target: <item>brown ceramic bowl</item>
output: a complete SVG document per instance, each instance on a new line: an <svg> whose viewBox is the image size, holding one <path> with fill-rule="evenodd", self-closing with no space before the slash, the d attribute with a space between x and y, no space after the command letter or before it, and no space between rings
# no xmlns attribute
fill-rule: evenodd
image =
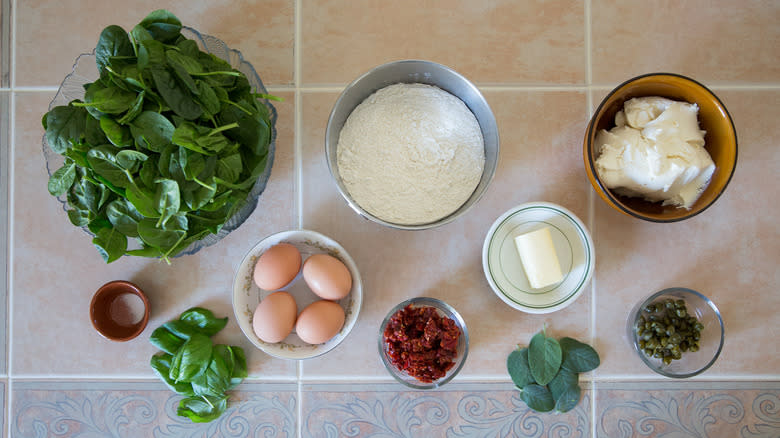
<svg viewBox="0 0 780 438"><path fill-rule="evenodd" d="M737 135L732 119L724 105L714 93L697 81L680 75L667 73L654 73L636 77L623 83L610 92L599 105L588 126L583 145L583 156L588 177L596 192L610 207L627 215L653 222L673 222L683 220L699 214L713 204L723 192L730 181L736 165L737 157ZM671 205L663 206L661 202L650 202L640 198L617 195L602 184L596 171L595 162L599 155L598 145L594 144L596 135L602 129L610 129L615 126L614 122L615 114L623 108L624 102L633 97L659 96L690 103L696 103L699 107L699 120L700 128L706 131L705 140L705 147L714 161L716 168L708 186L690 210Z"/></svg>
<svg viewBox="0 0 780 438"><path fill-rule="evenodd" d="M141 289L133 283L126 281L116 280L103 285L93 296L90 306L90 319L95 329L105 338L114 341L128 341L138 336L144 329L148 322L150 311L149 301Z"/></svg>

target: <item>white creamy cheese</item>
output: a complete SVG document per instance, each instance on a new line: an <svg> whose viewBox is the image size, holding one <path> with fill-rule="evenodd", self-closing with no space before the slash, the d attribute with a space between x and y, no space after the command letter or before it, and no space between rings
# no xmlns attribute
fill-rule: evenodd
<svg viewBox="0 0 780 438"><path fill-rule="evenodd" d="M652 202L663 201L663 205L674 205L688 209L693 205L706 187L715 169L713 161L703 146L705 132L699 129L697 118L698 106L658 97L633 98L624 104L624 109L615 116L616 126L609 131L601 130L594 138L600 154L595 164L599 177L606 186L621 195L643 197Z"/></svg>

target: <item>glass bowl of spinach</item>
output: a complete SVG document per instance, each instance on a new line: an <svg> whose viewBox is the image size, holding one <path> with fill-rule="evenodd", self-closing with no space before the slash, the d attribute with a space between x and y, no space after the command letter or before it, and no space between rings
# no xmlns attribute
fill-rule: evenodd
<svg viewBox="0 0 780 438"><path fill-rule="evenodd" d="M108 26L101 34L96 49L77 58L70 74L65 77L44 118L43 151L49 176L49 192L61 202L71 222L87 231L104 260L109 263L125 255L165 259L194 253L221 240L251 216L270 176L275 148L277 113L257 72L241 53L217 38L182 25L170 11L154 11L128 33L118 26Z"/></svg>

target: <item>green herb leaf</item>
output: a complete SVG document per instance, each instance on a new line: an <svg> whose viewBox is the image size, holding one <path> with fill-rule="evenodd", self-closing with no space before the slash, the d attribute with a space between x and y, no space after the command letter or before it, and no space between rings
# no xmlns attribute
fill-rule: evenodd
<svg viewBox="0 0 780 438"><path fill-rule="evenodd" d="M171 121L161 114L153 111L144 111L135 118L130 124L131 132L135 140L136 144L153 152L162 152L165 147L171 143L172 138L175 128Z"/></svg>
<svg viewBox="0 0 780 438"><path fill-rule="evenodd" d="M225 327L228 321L228 317L220 318L216 318L212 312L206 309L198 307L194 307L182 313L179 319L193 327L195 327L203 334L209 336L213 336Z"/></svg>
<svg viewBox="0 0 780 438"><path fill-rule="evenodd" d="M225 410L227 406L227 396L219 397L201 396L182 399L179 403L177 411L177 415L185 417L196 423L210 422L218 418Z"/></svg>
<svg viewBox="0 0 780 438"><path fill-rule="evenodd" d="M113 228L109 222L108 225L111 228L101 228L92 242L98 249L100 254L106 263L110 263L116 260L123 255L127 249L127 237L123 234Z"/></svg>
<svg viewBox="0 0 780 438"><path fill-rule="evenodd" d="M212 343L208 336L196 333L182 345L175 356L172 364L170 378L177 382L191 382L195 377L204 372L209 365L212 352Z"/></svg>
<svg viewBox="0 0 780 438"><path fill-rule="evenodd" d="M225 392L230 386L230 372L222 356L213 353L208 367L203 373L193 378L192 385L193 389L197 395L202 395L218 397L223 396Z"/></svg>
<svg viewBox="0 0 780 438"><path fill-rule="evenodd" d="M160 9L152 12L144 18L139 25L144 28L157 40L164 42L175 40L179 36L182 25L179 19L173 14L166 10Z"/></svg>
<svg viewBox="0 0 780 438"><path fill-rule="evenodd" d="M561 348L557 340L547 337L543 332L539 332L531 339L528 356L531 373L535 381L540 385L545 385L551 381L558 372L561 366L562 358Z"/></svg>
<svg viewBox="0 0 780 438"><path fill-rule="evenodd" d="M133 140L129 129L121 125L109 116L105 116L100 119L99 124L101 129L108 140L115 146L122 147L131 145Z"/></svg>
<svg viewBox="0 0 780 438"><path fill-rule="evenodd" d="M154 200L156 210L160 213L160 217L156 225L158 227L164 227L169 219L179 211L180 205L180 195L178 183L170 179L158 179L156 182L156 191Z"/></svg>
<svg viewBox="0 0 780 438"><path fill-rule="evenodd" d="M169 376L173 358L171 354L153 355L150 364L155 373L171 390L180 395L187 396L194 396L195 394L191 384L187 382L174 382Z"/></svg>
<svg viewBox="0 0 780 438"><path fill-rule="evenodd" d="M187 339L179 337L162 325L153 331L150 337L150 343L159 349L171 355L175 355Z"/></svg>
<svg viewBox="0 0 780 438"><path fill-rule="evenodd" d="M580 399L581 394L581 390L578 385L574 385L566 388L567 389L556 398L555 407L556 412L562 413L567 412L574 408L578 403Z"/></svg>
<svg viewBox="0 0 780 438"><path fill-rule="evenodd" d="M116 25L110 25L101 32L95 51L96 62L98 69L102 74L107 66L111 64L113 57L131 57L135 55L127 33L124 29Z"/></svg>
<svg viewBox="0 0 780 438"><path fill-rule="evenodd" d="M548 386L552 395L555 400L558 400L563 393L571 387L578 385L578 381L579 379L578 374L564 368L561 368L554 378L549 382Z"/></svg>
<svg viewBox="0 0 780 438"><path fill-rule="evenodd" d="M518 388L522 388L531 383L535 383L531 374L528 357L528 348L523 348L512 351L508 357L507 364L508 371L512 380Z"/></svg>
<svg viewBox="0 0 780 438"><path fill-rule="evenodd" d="M555 407L555 403L550 392L547 387L536 384L529 384L524 387L520 393L520 397L532 410L539 412L549 412Z"/></svg>
<svg viewBox="0 0 780 438"><path fill-rule="evenodd" d="M53 173L50 178L48 184L48 190L51 195L56 196L60 196L66 193L71 187L75 181L76 177L76 166L74 162L66 163L66 164Z"/></svg>
<svg viewBox="0 0 780 438"><path fill-rule="evenodd" d="M57 106L47 113L45 126L46 132L45 136L50 147L53 151L59 154L64 154L71 146L73 142L77 142L84 137L85 133L87 112L82 108L69 105L67 106Z"/></svg>
<svg viewBox="0 0 780 438"><path fill-rule="evenodd" d="M560 340L560 345L562 352L562 367L570 370L576 373L587 372L591 371L600 365L600 359L597 352L591 346L578 341L569 337L565 337Z"/></svg>

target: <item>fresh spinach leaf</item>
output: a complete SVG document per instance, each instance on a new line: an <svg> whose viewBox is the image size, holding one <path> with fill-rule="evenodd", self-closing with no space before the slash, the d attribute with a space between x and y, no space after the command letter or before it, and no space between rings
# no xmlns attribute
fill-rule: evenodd
<svg viewBox="0 0 780 438"><path fill-rule="evenodd" d="M76 179L76 165L73 161L67 162L64 165L52 174L48 182L48 190L51 195L56 196L60 196L69 191Z"/></svg>
<svg viewBox="0 0 780 438"><path fill-rule="evenodd" d="M528 356L531 373L535 381L540 385L546 385L554 378L561 366L562 356L560 344L553 338L548 338L544 332L539 332L531 339Z"/></svg>
<svg viewBox="0 0 780 438"><path fill-rule="evenodd" d="M147 189L139 187L135 184L133 184L127 187L126 193L127 199L137 211L147 218L158 218L160 215L155 208L154 197L154 193ZM152 224L157 223L152 220Z"/></svg>
<svg viewBox="0 0 780 438"><path fill-rule="evenodd" d="M80 106L88 108L93 108L100 112L100 118L104 114L119 114L128 110L134 103L137 97L136 93L113 86L111 87L90 87L85 95L85 103L75 103L74 106Z"/></svg>
<svg viewBox="0 0 780 438"><path fill-rule="evenodd" d="M194 120L201 116L203 112L200 106L193 97L190 91L179 83L169 69L162 66L157 66L151 70L153 79L158 91L165 101L176 114L187 120Z"/></svg>
<svg viewBox="0 0 780 438"><path fill-rule="evenodd" d="M116 230L129 237L138 237L138 222L144 218L135 208L131 203L124 199L117 199L107 204L106 211L106 216Z"/></svg>
<svg viewBox="0 0 780 438"><path fill-rule="evenodd" d="M169 11L160 9L152 12L143 19L139 25L144 28L157 40L164 42L172 41L179 37L182 25L179 19Z"/></svg>
<svg viewBox="0 0 780 438"><path fill-rule="evenodd" d="M130 149L124 149L116 152L116 161L119 166L128 171L135 173L140 166L141 163L147 160L149 156L139 151Z"/></svg>
<svg viewBox="0 0 780 438"><path fill-rule="evenodd" d="M156 209L160 213L160 217L157 223L157 227L164 227L169 219L179 211L180 207L180 195L178 183L170 179L156 179L155 205Z"/></svg>
<svg viewBox="0 0 780 438"><path fill-rule="evenodd" d="M168 230L157 228L157 220L145 218L138 223L138 234L142 241L149 246L155 247L159 249L163 252L176 246L176 244L186 236L186 232L179 230Z"/></svg>
<svg viewBox="0 0 780 438"><path fill-rule="evenodd" d="M130 124L131 132L135 140L136 144L153 152L160 152L171 143L175 127L165 116L159 113L151 111L144 111L133 120Z"/></svg>
<svg viewBox="0 0 780 438"><path fill-rule="evenodd" d="M99 124L102 131L110 143L118 147L123 147L131 145L133 140L129 128L123 126L109 116L105 116L100 119Z"/></svg>
<svg viewBox="0 0 780 438"><path fill-rule="evenodd" d="M97 248L100 254L106 263L110 263L116 260L124 254L127 248L127 237L123 234L113 228L109 222L108 224L110 228L101 228L93 239L93 243Z"/></svg>
<svg viewBox="0 0 780 438"><path fill-rule="evenodd" d="M47 113L44 124L44 127L46 131L45 136L50 147L53 151L59 154L63 154L71 147L72 143L80 141L85 135L87 112L82 108L70 104L66 106L57 106Z"/></svg>
<svg viewBox="0 0 780 438"><path fill-rule="evenodd" d="M110 25L101 32L95 51L96 62L98 69L102 74L107 66L111 64L112 58L119 57L131 57L136 56L127 34L124 29L116 25Z"/></svg>
<svg viewBox="0 0 780 438"><path fill-rule="evenodd" d="M146 90L142 89L137 95L136 99L126 113L120 118L116 121L120 124L125 125L134 120L143 110L144 101ZM132 85L141 86L143 85L139 83L135 83Z"/></svg>

